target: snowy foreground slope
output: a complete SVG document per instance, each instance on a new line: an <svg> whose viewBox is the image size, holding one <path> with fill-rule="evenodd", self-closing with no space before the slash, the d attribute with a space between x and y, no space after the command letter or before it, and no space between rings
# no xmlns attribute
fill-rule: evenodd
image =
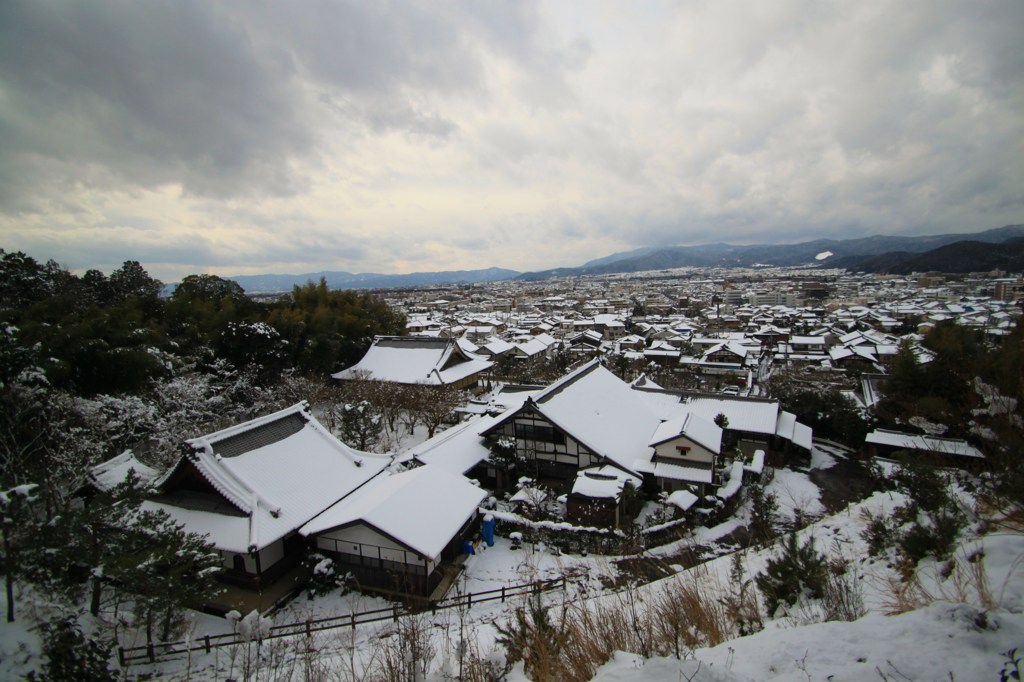
<svg viewBox="0 0 1024 682"><path fill-rule="evenodd" d="M1009 649L1024 650L1024 534L994 531L979 538L968 531L956 554L956 571L942 579L943 567L933 561L921 562L916 588L898 595L898 573L885 560L870 558L862 536L866 511L888 517L905 499L897 493L877 493L837 514L821 518L799 532L801 543L813 537L816 547L833 558L844 557L860 583L867 615L853 622L824 622L814 603L767 621L763 632L687 653L682 661L671 658L644 658L620 651L594 674L594 680L710 681L783 680L999 680ZM722 556L685 571L676 565L675 551L687 545L719 546L750 510L742 507L736 517L714 528L699 528L687 539L644 553L644 558L677 568L674 575L637 588L632 596L610 587L618 573L612 557L558 554L538 544L513 551L506 537L467 562L458 590L473 592L563 575L572 576L570 589L544 595L554 617L565 607L581 609L623 608L630 597L647 604L674 581L692 584L714 601L731 591L731 555ZM415 627L426 637L423 682L452 680L458 669L456 652L462 647L500 665L504 658L496 630L522 602L494 602L475 605L464 613L449 611L429 612L405 623L387 622L322 633L313 642L320 679L384 679L365 674L389 651L396 651L402 632ZM150 664L135 664L123 672L129 680L150 677L163 680L298 679L306 643L300 638L260 646L247 645ZM272 618L276 624L389 606L378 597L336 592L312 600L298 599ZM0 679L18 679L35 666L38 643L28 617L0 629ZM784 517L791 518L797 509L818 511L817 494L803 472L779 470L772 485ZM194 613L188 636L194 639L231 630L225 620ZM759 574L777 549L767 548L740 553L746 578ZM43 599L27 600L40 615L59 608ZM506 678L518 682L526 679L520 662Z"/></svg>
<svg viewBox="0 0 1024 682"><path fill-rule="evenodd" d="M884 615L897 609L896 574L887 564L867 558L866 547L859 536L863 521L862 511L884 512L901 503L900 495L879 493L835 516L825 518L801 532L801 537L814 536L818 548L853 559L861 572L868 615L853 622L812 622L818 618L812 607L766 623L764 631L729 641L715 647L694 650L687 661L673 658L645 658L621 651L592 678L600 682L643 679L653 682L779 680L999 680L1010 649L1024 650L1024 535L995 532L962 543L956 557L957 570L951 577L942 578L943 568L927 560L919 566L917 589L903 595L906 604L920 607L897 615ZM721 558L696 569L712 590L727 584L728 558ZM750 553L745 560L748 576L761 570L771 552ZM981 594L978 587L971 559L976 559L984 569ZM507 679L519 682L526 679L519 665Z"/></svg>
<svg viewBox="0 0 1024 682"><path fill-rule="evenodd" d="M602 667L594 681L611 682L642 679L649 682L677 682L688 679L697 682L733 682L763 680L829 680L834 682L868 680L997 680L1005 658L1002 652L1024 645L1024 614L1000 610L989 612L970 606L939 603L897 616L870 614L853 623L835 622L766 631L711 648L696 651L692 660L679 661L671 658L648 659L618 651L613 660Z"/></svg>

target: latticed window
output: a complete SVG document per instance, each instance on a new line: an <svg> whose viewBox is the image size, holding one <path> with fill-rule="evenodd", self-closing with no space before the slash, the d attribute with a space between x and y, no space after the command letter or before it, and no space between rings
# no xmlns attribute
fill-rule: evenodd
<svg viewBox="0 0 1024 682"><path fill-rule="evenodd" d="M515 423L515 431L517 439L537 441L558 444L565 444L565 437L562 432L548 425L532 423Z"/></svg>

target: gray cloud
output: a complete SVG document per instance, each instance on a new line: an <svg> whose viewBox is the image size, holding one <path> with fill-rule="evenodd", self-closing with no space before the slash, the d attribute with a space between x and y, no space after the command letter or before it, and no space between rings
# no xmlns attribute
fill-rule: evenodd
<svg viewBox="0 0 1024 682"><path fill-rule="evenodd" d="M255 51L242 25L206 4L197 2L33 2L5 2L0 10L0 75L10 102L1 112L5 140L2 167L12 175L20 173L34 156L108 171L112 182L146 185L178 182L190 193L217 195L246 192L247 187L257 186L261 192L289 190L294 182L282 164L289 155L309 149L313 139L294 103L297 94L289 83L288 63ZM29 174L27 182L46 182Z"/></svg>
<svg viewBox="0 0 1024 682"><path fill-rule="evenodd" d="M105 186L180 184L187 193L202 196L274 195L304 190L305 180L290 161L313 155L324 134L315 103L326 103L372 133L399 130L418 135L446 137L458 128L414 93L459 93L484 87L474 45L457 19L469 17L488 31L474 40L497 36L505 44L517 44L502 23L484 26L476 13L462 12L458 6L315 1L300 7L287 3L215 4L192 0L167 0L149 3L108 0L86 3L57 0L11 1L0 6L0 79L7 100L0 112L0 164L8 191L1 199L22 209L41 209L29 200L44 187L53 191L73 173L77 182L85 169L96 184ZM519 13L512 4L500 12L506 18Z"/></svg>
<svg viewBox="0 0 1024 682"><path fill-rule="evenodd" d="M1020 40L1024 4L1015 0L839 3L803 2L629 3L309 0L300 4L273 2L11 0L0 4L0 242L15 248L54 249L38 256L115 265L128 256L176 267L372 270L466 268L495 264L523 270L569 264L633 246L714 241L779 242L822 236L980 230L1024 219L1024 47Z"/></svg>

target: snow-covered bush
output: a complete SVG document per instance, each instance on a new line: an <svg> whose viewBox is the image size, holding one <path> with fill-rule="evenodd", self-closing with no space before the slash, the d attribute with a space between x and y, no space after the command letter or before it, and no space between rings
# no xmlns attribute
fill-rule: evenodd
<svg viewBox="0 0 1024 682"><path fill-rule="evenodd" d="M309 599L323 595L346 585L350 577L350 573L344 573L339 571L335 560L318 552L313 552L305 557L304 564L310 576L307 586L307 595Z"/></svg>

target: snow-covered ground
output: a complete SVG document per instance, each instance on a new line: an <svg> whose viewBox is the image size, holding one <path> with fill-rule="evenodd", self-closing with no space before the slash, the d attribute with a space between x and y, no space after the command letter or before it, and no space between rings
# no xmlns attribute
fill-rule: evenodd
<svg viewBox="0 0 1024 682"><path fill-rule="evenodd" d="M621 651L594 678L603 681L643 679L656 682L686 680L862 680L998 679L1009 648L1024 648L1024 535L999 533L965 539L957 555L961 568L951 580L935 562L922 561L918 608L899 615L886 615L894 610L896 570L885 561L870 558L861 535L867 512L887 517L904 499L897 493L878 493L835 514L818 518L798 533L803 542L813 537L816 547L834 557L844 557L861 584L867 615L853 623L822 622L812 606L766 622L763 632L690 653L686 660L641 658ZM463 575L451 593L473 593L557 576L571 576L568 589L547 594L548 603L600 604L618 598L608 590L618 572L613 557L566 555L539 544L513 549L509 540L498 536L494 545L467 559ZM637 589L641 599L673 580L698 581L710 594L729 586L733 546L721 542L744 523L747 506L743 504L735 517L712 528L699 527L681 541L645 552L643 556L677 568L678 573ZM440 680L451 670L453 653L463 638L476 650L502 656L494 625L504 623L517 599L510 604L497 601L476 605L462 613L454 609L418 617L430 637L430 680ZM387 621L327 632L314 637L317 654L331 667L360 668L392 640L401 624ZM808 471L778 470L768 489L777 496L781 513L791 520L799 512L812 520L825 512L809 473L832 467L843 452L816 447ZM130 668L129 675L153 674L166 680L244 678L239 666L252 649L220 650L210 654ZM311 600L301 596L272 617L275 624L391 607L385 599L337 591ZM17 678L32 668L32 652L38 648L34 633L21 621L0 630L0 677ZM712 560L684 572L671 558L682 549L699 545L711 549ZM232 631L225 620L195 613L189 632L192 638ZM769 547L741 553L746 577L757 575L777 549ZM973 594L970 582L955 577L967 575L971 557L984 566L988 595ZM280 639L262 649L265 657L288 647ZM524 680L520 665L508 679Z"/></svg>

